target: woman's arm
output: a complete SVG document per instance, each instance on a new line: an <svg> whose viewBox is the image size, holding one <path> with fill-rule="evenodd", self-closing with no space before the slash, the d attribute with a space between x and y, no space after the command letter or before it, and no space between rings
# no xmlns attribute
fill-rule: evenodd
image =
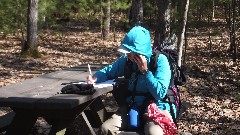
<svg viewBox="0 0 240 135"><path fill-rule="evenodd" d="M146 82L147 87L149 91L156 100L160 100L164 98L166 94L170 84L171 75L171 71L169 63L167 58L164 54L160 54L158 58L157 64L157 68L153 76L153 73L149 71L145 76Z"/></svg>
<svg viewBox="0 0 240 135"><path fill-rule="evenodd" d="M115 78L120 77L124 75L124 69L126 61L126 55L124 55L122 56L112 64L107 66L104 68L96 72L93 76L97 78L96 83L101 82L112 79L117 79Z"/></svg>

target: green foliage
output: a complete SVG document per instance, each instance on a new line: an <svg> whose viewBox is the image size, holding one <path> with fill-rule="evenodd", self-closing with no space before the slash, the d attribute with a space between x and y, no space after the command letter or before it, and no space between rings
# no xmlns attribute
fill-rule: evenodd
<svg viewBox="0 0 240 135"><path fill-rule="evenodd" d="M101 0L39 0L38 9L39 20L38 25L38 29L51 27L52 25L56 25L56 23L66 22L74 19L78 20L81 18L86 18L92 20L94 20L101 15L101 7L106 4ZM1 0L0 7L0 31L2 31L6 34L11 33L21 33L24 39L26 34L27 20L28 0ZM111 9L112 13L118 14L120 10L120 12L127 11L130 7L130 2L127 0L113 0L111 4ZM124 12L124 14L126 13L128 12Z"/></svg>
<svg viewBox="0 0 240 135"><path fill-rule="evenodd" d="M154 0L149 0L149 2L143 3L144 5L143 4L144 8L144 16L154 16L154 15L156 11L157 6L156 5L156 1Z"/></svg>
<svg viewBox="0 0 240 135"><path fill-rule="evenodd" d="M18 33L26 30L27 16L27 4L28 4L27 0L1 0L0 7L0 31L2 31L5 33L3 34L14 33Z"/></svg>
<svg viewBox="0 0 240 135"><path fill-rule="evenodd" d="M218 2L220 4L226 3L230 4L232 0L216 0L216 2Z"/></svg>
<svg viewBox="0 0 240 135"><path fill-rule="evenodd" d="M208 15L212 13L212 10L211 12L213 5L213 0L191 0L190 2L190 6L192 14L197 14L195 13L202 11L200 12L204 12L202 13L207 16ZM232 0L214 0L214 4L216 7L216 5L220 6L218 5L230 4Z"/></svg>
<svg viewBox="0 0 240 135"><path fill-rule="evenodd" d="M39 0L39 7L38 5L39 13L39 21L38 26L39 30L43 28L46 28L54 26L62 26L59 24L66 24L65 22L76 20L77 21L83 18L88 19L88 21L96 21L97 18L100 22L101 8L105 6L104 0ZM28 0L1 0L0 7L0 31L4 31L5 34L10 33L26 33ZM189 20L192 20L199 23L198 17L200 10L202 13L202 17L206 20L208 14L210 14L212 9L212 0L190 0ZM111 0L111 15L117 16L119 18L114 18L116 22L128 22L128 13L132 3L128 0ZM157 15L157 11L156 0L150 0L146 1L143 1L144 13L144 21L151 21L151 24L155 24L155 22ZM184 3L179 1L172 1L171 17L172 25L173 30L178 27L178 23L182 17L179 11L179 4ZM231 0L214 0L216 5L226 4L231 2Z"/></svg>
<svg viewBox="0 0 240 135"><path fill-rule="evenodd" d="M112 0L111 3L111 9L116 12L123 10L128 10L130 8L131 4L132 3L128 3L128 0Z"/></svg>
<svg viewBox="0 0 240 135"><path fill-rule="evenodd" d="M213 1L212 3L212 0L194 0L190 2L190 5L192 12L196 14L198 12L203 12L203 14L207 14L206 15L210 13L211 13L212 5Z"/></svg>
<svg viewBox="0 0 240 135"><path fill-rule="evenodd" d="M91 17L89 18L95 17L96 13L99 13L100 11L101 5L100 1L94 0L87 0L85 1L79 1L78 5L77 3L77 7L79 10L79 12L78 12L80 16L81 17L85 18L86 17Z"/></svg>
<svg viewBox="0 0 240 135"><path fill-rule="evenodd" d="M236 94L236 98L239 102L240 100L240 93Z"/></svg>
<svg viewBox="0 0 240 135"><path fill-rule="evenodd" d="M38 20L39 22L38 24L40 29L43 26L48 26L52 24L54 24L55 20L55 18L51 15L53 15L57 8L56 7L56 2L53 0L40 0L39 3L38 10L39 14L38 18L39 16Z"/></svg>

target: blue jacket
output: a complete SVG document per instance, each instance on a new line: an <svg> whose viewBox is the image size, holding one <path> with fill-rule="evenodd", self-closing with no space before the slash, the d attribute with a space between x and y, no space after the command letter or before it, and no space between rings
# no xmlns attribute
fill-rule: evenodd
<svg viewBox="0 0 240 135"><path fill-rule="evenodd" d="M160 54L156 63L157 64L157 68L154 74L150 71L147 74L143 75L139 75L138 81L136 87L136 92L139 93L145 93L150 92L153 97L154 97L159 108L159 109L164 110L168 110L170 113L170 107L168 103L164 103L162 100L165 96L167 92L170 83L171 75L170 65L166 56L162 54ZM140 26L134 26L125 37L122 42L121 45L128 49L130 52L144 55L146 58L148 63L148 67L150 70L150 58L152 54L152 51L149 31L144 28ZM126 54L124 54L117 60L112 64L102 69L94 74L95 77L97 77L97 83L105 81L111 79L116 79L116 78L124 76L124 69L127 59ZM133 72L129 80L129 91L133 91L135 77L136 71L138 71L137 63L133 63ZM145 97L143 96L136 96L134 100L138 105L142 104ZM130 96L127 100L129 101L131 97Z"/></svg>

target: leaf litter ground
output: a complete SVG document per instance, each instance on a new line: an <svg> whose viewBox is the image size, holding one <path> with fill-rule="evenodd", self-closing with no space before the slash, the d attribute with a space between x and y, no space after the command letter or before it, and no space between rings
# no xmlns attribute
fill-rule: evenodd
<svg viewBox="0 0 240 135"><path fill-rule="evenodd" d="M216 36L211 36L212 45L210 47L210 41L209 37L206 33L206 28L201 28L197 29L188 29L188 46L186 50L186 60L184 67L188 80L187 84L181 87L181 94L184 102L190 102L192 106L179 118L179 132L189 132L195 135L223 135L227 134L232 135L240 134L240 94L239 89L240 81L239 62L234 63L228 50L229 42L228 34L223 27L222 32ZM39 50L42 54L42 57L37 59L29 58L24 59L19 57L21 47L20 42L15 36L10 36L0 40L0 87L12 84L47 73L62 69L76 66L82 64L110 64L121 55L116 51L125 33L121 31L117 31L115 42L112 38L106 41L101 40L101 34L95 30L78 28L78 25L65 27L61 32L55 32L51 30L47 30L39 36ZM44 135L48 133L51 126L46 123L43 118L39 118L33 129L32 134L40 135ZM80 116L76 121L69 129L68 134L74 135L89 134L81 129L86 129L86 125L82 123L82 119ZM107 94L103 96L107 110L115 110L116 108L113 100L111 94ZM11 110L8 108L0 108L0 115L3 115ZM216 29L212 27L212 32Z"/></svg>

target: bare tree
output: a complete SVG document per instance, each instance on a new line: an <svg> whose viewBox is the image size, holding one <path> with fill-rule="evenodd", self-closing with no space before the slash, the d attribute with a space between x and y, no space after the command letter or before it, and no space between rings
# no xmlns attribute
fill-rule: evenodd
<svg viewBox="0 0 240 135"><path fill-rule="evenodd" d="M37 26L38 18L38 0L28 0L28 12L27 29L27 42L23 43L22 48L22 55L25 55L34 57L38 57L40 56L38 50L38 46L37 42L38 36L37 34L38 30Z"/></svg>
<svg viewBox="0 0 240 135"><path fill-rule="evenodd" d="M183 16L182 29L181 36L179 40L178 51L178 66L181 66L182 50L183 44L185 33L186 25L187 21L187 17L189 5L189 0L185 0L186 3L185 8L184 15Z"/></svg>
<svg viewBox="0 0 240 135"><path fill-rule="evenodd" d="M212 19L216 18L215 17L215 0L212 0Z"/></svg>

